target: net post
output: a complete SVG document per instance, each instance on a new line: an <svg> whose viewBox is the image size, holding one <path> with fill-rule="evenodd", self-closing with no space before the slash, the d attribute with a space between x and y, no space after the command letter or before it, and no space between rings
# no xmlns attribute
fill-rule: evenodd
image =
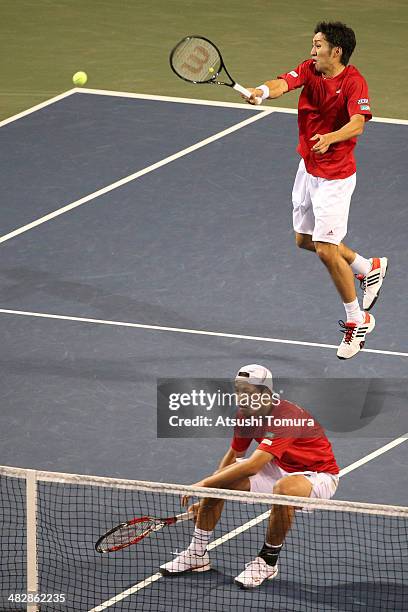
<svg viewBox="0 0 408 612"><path fill-rule="evenodd" d="M37 475L35 470L26 470L26 516L27 538L27 593L37 593L38 589L37 545ZM27 602L27 612L39 612L39 604Z"/></svg>

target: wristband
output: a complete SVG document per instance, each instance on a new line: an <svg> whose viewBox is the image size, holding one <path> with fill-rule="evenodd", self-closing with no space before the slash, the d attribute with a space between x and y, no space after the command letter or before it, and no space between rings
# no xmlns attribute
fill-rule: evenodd
<svg viewBox="0 0 408 612"><path fill-rule="evenodd" d="M256 89L262 90L262 100L269 98L270 92L269 88L267 85L263 84L259 86Z"/></svg>

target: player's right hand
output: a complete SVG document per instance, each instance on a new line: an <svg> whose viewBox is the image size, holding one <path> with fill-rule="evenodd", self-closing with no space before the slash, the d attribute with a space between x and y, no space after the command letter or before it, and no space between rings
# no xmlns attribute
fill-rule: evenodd
<svg viewBox="0 0 408 612"><path fill-rule="evenodd" d="M259 100L263 101L262 100L263 91L259 89L247 87L248 91L252 93L250 99L243 95L241 97L245 99L246 102L252 105L257 105L261 104Z"/></svg>

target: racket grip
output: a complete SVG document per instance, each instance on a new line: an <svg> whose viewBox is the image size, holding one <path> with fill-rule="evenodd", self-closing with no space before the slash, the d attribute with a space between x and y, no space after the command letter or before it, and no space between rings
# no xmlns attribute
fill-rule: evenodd
<svg viewBox="0 0 408 612"><path fill-rule="evenodd" d="M237 83L233 84L233 89L237 91L241 94L245 96L246 98L250 98L252 94L251 93L251 92L242 86ZM259 105L263 102L261 97L256 97L254 102L258 105Z"/></svg>

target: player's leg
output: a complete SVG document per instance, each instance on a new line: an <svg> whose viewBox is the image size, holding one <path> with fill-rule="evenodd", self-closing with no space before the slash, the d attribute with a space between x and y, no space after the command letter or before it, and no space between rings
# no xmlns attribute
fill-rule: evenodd
<svg viewBox="0 0 408 612"><path fill-rule="evenodd" d="M350 266L341 254L340 250L338 245L324 242L314 241L316 253L328 270L333 282L345 305L348 319L358 323L363 322L364 314L359 307L356 293L354 276ZM354 303L356 308L347 312L347 304Z"/></svg>
<svg viewBox="0 0 408 612"><path fill-rule="evenodd" d="M160 566L161 573L166 576L177 575L193 572L200 572L207 571L211 569L210 559L207 550L208 545L213 535L213 531L220 518L224 505L224 501L216 498L203 498L200 502L194 531L191 542L187 549L179 554L175 559ZM243 478L232 484L229 488L235 490L250 491L250 482L249 478Z"/></svg>
<svg viewBox="0 0 408 612"><path fill-rule="evenodd" d="M316 252L315 243L312 237L314 232L316 223L314 209L315 206L312 199L319 185L319 179L308 174L303 161L301 159L295 179L292 192L293 210L293 225L295 232L295 240L298 247L312 252ZM340 254L350 266L356 260L357 254L345 244L340 241L338 245ZM362 263L356 273L367 272L366 268L360 270ZM347 208L345 222L347 227L348 207ZM360 258L364 262L368 264L368 260Z"/></svg>
<svg viewBox="0 0 408 612"><path fill-rule="evenodd" d="M375 318L362 310L356 295L354 277L347 257L351 260L352 254L345 250L346 258L342 256L339 246L347 232L348 215L351 199L355 186L355 175L344 179L330 180L314 177L310 182L310 195L313 205L315 224L312 237L315 244L316 253L325 265L342 299L346 313L346 323L341 322L341 326L344 333L343 339L336 355L341 359L349 359L358 353L364 345L366 334L371 332L375 326Z"/></svg>
<svg viewBox="0 0 408 612"><path fill-rule="evenodd" d="M196 523L196 527L209 532L213 530L218 522L222 512L224 504L224 500L212 498L203 498L200 502ZM229 489L244 491L250 491L250 479L245 477L237 481L230 486Z"/></svg>
<svg viewBox="0 0 408 612"><path fill-rule="evenodd" d="M295 240L298 247L312 252L316 252L315 243L312 237L315 229L316 220L314 210L316 204L312 202L312 198L316 193L318 188L322 186L322 181L317 178L312 176L307 173L303 160L300 160L299 167L295 179L292 192L293 210L293 225L295 232ZM372 267L370 261L360 256L341 241L338 244L339 253L347 263L352 267L353 273L366 275ZM353 180L348 184L348 190L346 204L346 208L342 222L342 226L347 228L348 209L352 191L354 189ZM326 184L333 184L333 181L326 181ZM318 208L318 214L321 214Z"/></svg>
<svg viewBox="0 0 408 612"><path fill-rule="evenodd" d="M310 252L315 252L315 246L311 234L307 234L301 233L295 231L295 236L296 246L302 249L312 251Z"/></svg>
<svg viewBox="0 0 408 612"><path fill-rule="evenodd" d="M298 247L312 252L316 251L312 237L315 227L315 202L312 203L313 194L319 189L334 185L334 192L339 191L342 205L338 206L332 199L331 194L327 194L328 207L334 210L338 209L341 215L343 210L344 216L342 224L346 230L350 200L355 184L355 176L336 181L327 181L312 176L307 173L303 160L301 159L295 179L292 193L293 207L293 225L295 232L295 239ZM388 263L387 258L372 258L368 259L358 254L340 241L338 245L339 253L351 267L352 271L360 281L363 292L363 310L370 310L377 300L387 269Z"/></svg>
<svg viewBox="0 0 408 612"><path fill-rule="evenodd" d="M369 311L375 304L379 295L388 267L388 259L385 257L375 257L367 259L354 251L342 242L338 245L339 253L351 268L354 275L360 282L361 289L363 290L363 310ZM296 245L300 248L314 252L316 252L315 244L312 239L312 235L295 232Z"/></svg>
<svg viewBox="0 0 408 612"><path fill-rule="evenodd" d="M276 577L278 573L278 558L282 548L284 540L293 520L295 509L291 506L278 505L276 504L272 506L265 539L264 543L258 555L234 581L242 588L255 588L261 584L266 580L270 580ZM304 475L294 475L292 476L285 476L277 481L273 488L273 493L292 496L309 497L312 491L312 484Z"/></svg>
<svg viewBox="0 0 408 612"><path fill-rule="evenodd" d="M357 254L342 243L338 245L322 242L315 242L314 244L316 253L328 269L334 283L345 304L353 302L355 305L355 310L350 313L346 306L347 320L354 320L357 315L357 323L364 319L362 311L358 308L357 311L356 295L354 284L354 274L358 277L361 282L364 294L363 301L363 310L370 310L376 301L387 271L388 262L387 258L374 258L366 259Z"/></svg>
<svg viewBox="0 0 408 612"><path fill-rule="evenodd" d="M338 246L340 254L352 268L354 274L367 274L371 268L371 264L369 260L364 258L359 255L345 244L342 241ZM315 245L311 234L303 234L295 232L295 237L296 245L300 248L314 252L316 252ZM354 267L354 263L358 259L358 264Z"/></svg>
<svg viewBox="0 0 408 612"><path fill-rule="evenodd" d="M258 586L266 580L270 580L276 577L278 573L278 557L287 534L292 524L295 514L295 508L291 506L286 506L274 504L271 510L264 544L258 555L234 581L242 588L253 588ZM329 499L334 495L338 485L338 477L330 474L306 472L299 474L287 474L275 482L272 492L283 495Z"/></svg>
<svg viewBox="0 0 408 612"><path fill-rule="evenodd" d="M288 531L292 523L294 514L294 509L292 506L274 505L271 510L267 530L265 543L267 547L281 547ZM273 493L283 495L305 497L310 497L312 490L312 484L304 475L294 475L292 476L286 476L278 481L274 487ZM274 561L273 566L277 561L277 555Z"/></svg>
<svg viewBox="0 0 408 612"><path fill-rule="evenodd" d="M292 191L293 213L293 228L295 232L295 237L297 246L307 250L314 251L314 247L312 239L312 235L315 221L313 211L312 202L309 191L310 175L307 173L303 159L300 160Z"/></svg>

